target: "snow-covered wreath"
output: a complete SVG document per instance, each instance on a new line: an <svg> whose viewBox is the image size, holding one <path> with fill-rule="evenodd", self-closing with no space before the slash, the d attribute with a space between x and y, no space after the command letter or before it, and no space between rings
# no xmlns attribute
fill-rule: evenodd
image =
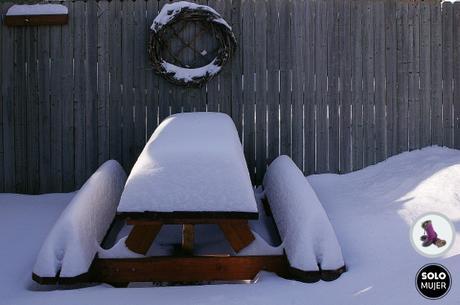
<svg viewBox="0 0 460 305"><path fill-rule="evenodd" d="M224 65L230 58L233 53L236 46L236 39L229 24L211 7L183 1L165 4L151 26L151 36L148 50L151 62L155 71L172 83L185 86L200 86L219 73ZM163 58L164 50L168 45L169 36L167 31L179 21L186 22L200 22L205 24L213 34L218 44L216 55L209 63L201 67L191 68L185 65L169 63Z"/></svg>

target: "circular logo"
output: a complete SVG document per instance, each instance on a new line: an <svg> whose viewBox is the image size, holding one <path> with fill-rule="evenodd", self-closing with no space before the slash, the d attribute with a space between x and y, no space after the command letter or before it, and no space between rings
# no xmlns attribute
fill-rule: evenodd
<svg viewBox="0 0 460 305"><path fill-rule="evenodd" d="M411 227L410 238L414 249L421 255L432 258L441 256L449 250L454 243L455 236L454 232L455 232L452 222L445 216L439 213L433 213L424 214L415 221Z"/></svg>
<svg viewBox="0 0 460 305"><path fill-rule="evenodd" d="M448 270L443 266L439 264L427 264L421 268L418 272L416 276L416 287L419 293L424 297L428 299L439 299L445 296L449 292L451 285L451 276Z"/></svg>

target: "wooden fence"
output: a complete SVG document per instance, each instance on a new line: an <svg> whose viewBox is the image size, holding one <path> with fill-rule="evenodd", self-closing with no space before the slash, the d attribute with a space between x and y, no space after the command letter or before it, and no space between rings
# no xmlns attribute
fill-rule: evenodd
<svg viewBox="0 0 460 305"><path fill-rule="evenodd" d="M69 9L70 25L46 27L0 27L0 126L0 191L34 193L75 190L106 159L117 159L128 171L158 123L171 113L186 111L222 111L232 116L241 136L249 169L255 183L260 183L267 164L280 154L289 154L306 174L326 172L349 172L380 161L394 154L434 144L460 148L460 3L431 1L347 0L216 0L201 1L218 10L232 26L239 44L235 56L219 76L200 89L187 89L175 86L154 75L149 64L146 51L150 24L165 1L145 0L64 2ZM0 4L2 17L11 4Z"/></svg>

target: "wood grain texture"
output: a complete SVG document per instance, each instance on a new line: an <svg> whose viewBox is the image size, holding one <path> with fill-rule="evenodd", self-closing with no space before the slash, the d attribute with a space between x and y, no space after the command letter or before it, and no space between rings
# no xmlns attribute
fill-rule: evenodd
<svg viewBox="0 0 460 305"><path fill-rule="evenodd" d="M214 7L231 25L238 43L235 54L219 75L202 88L181 88L167 82L152 71L147 52L151 23L166 1L102 1L64 3L69 9L69 21L67 25L15 27L2 26L0 32L1 47L0 148L0 191L32 193L71 191L80 187L97 166L109 159L118 160L128 172L150 136L161 121L171 113L186 111L219 111L229 114L234 121L244 146L244 152L253 183L260 184L268 164L281 153L289 155L306 174L326 172L348 172L382 160L397 153L433 144L460 147L459 64L458 4L433 1L292 0L288 1L220 0L196 1ZM188 37L197 32L197 26L182 33ZM5 11L12 3L3 3L0 8ZM213 44L208 38L203 46Z"/></svg>
<svg viewBox="0 0 460 305"><path fill-rule="evenodd" d="M147 225L134 225L127 238L125 242L126 246L132 251L136 253L145 255L151 246L154 240L161 229L162 225L161 223L152 223Z"/></svg>

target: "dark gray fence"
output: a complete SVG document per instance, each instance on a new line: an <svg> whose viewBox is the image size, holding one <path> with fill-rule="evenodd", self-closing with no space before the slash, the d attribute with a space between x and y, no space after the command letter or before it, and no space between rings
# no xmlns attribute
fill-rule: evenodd
<svg viewBox="0 0 460 305"><path fill-rule="evenodd" d="M232 116L239 130L254 183L260 183L267 163L280 154L289 154L306 174L325 172L349 172L380 161L397 153L434 144L460 148L460 3L441 3L437 1L337 0L214 0L203 1L218 10L232 26L239 43L235 56L219 76L200 89L186 89L172 85L152 73L146 53L149 26L165 1L113 1L64 2L69 8L70 24L65 26L11 28L0 26L1 83L0 118L0 191L33 193L72 190L80 186L99 164L110 158L120 161L128 171L158 123L171 113L186 111L222 111ZM0 4L2 15L11 4Z"/></svg>

